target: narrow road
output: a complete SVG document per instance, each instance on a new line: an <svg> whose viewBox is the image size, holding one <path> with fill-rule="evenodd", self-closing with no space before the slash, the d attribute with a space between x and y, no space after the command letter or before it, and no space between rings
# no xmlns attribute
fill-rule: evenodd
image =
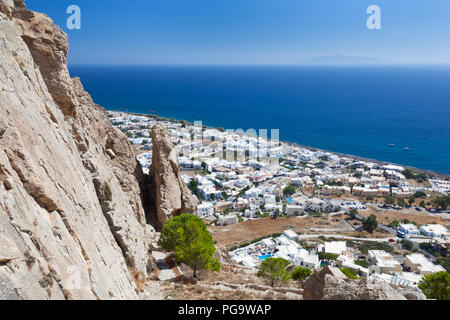
<svg viewBox="0 0 450 320"><path fill-rule="evenodd" d="M397 237L381 238L359 238L342 235L328 234L317 234L313 235L307 234L302 234L304 235L299 235L299 239L306 239L317 238L321 236L328 238L332 237L338 239L354 240L361 241L382 242L387 242L390 240L388 239L393 239L397 241L398 239Z"/></svg>

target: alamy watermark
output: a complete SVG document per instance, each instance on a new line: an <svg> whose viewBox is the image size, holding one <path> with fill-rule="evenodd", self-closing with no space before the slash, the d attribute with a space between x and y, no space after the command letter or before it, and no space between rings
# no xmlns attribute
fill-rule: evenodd
<svg viewBox="0 0 450 320"><path fill-rule="evenodd" d="M203 126L202 121L195 121L191 131L191 135L184 138L186 148L178 148L178 157L189 155L192 160L202 162L209 158L216 158L220 160L225 160L229 162L236 162L241 163L254 160L270 165L279 164L281 155L280 150L279 129L271 129L269 138L269 130L265 129L261 129L257 130L252 128L246 130L240 129L216 129L209 131L208 128Z"/></svg>
<svg viewBox="0 0 450 320"><path fill-rule="evenodd" d="M79 6L77 5L71 5L67 8L66 13L70 15L67 19L66 24L66 25L69 30L73 30L75 29L80 30L81 28L81 10Z"/></svg>
<svg viewBox="0 0 450 320"><path fill-rule="evenodd" d="M380 30L381 28L381 10L379 6L377 5L371 5L367 8L366 13L370 15L367 20L366 24L368 29L371 30Z"/></svg>

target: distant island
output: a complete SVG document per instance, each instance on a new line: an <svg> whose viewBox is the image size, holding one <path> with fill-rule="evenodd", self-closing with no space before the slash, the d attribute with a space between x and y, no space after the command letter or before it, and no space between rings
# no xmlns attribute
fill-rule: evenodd
<svg viewBox="0 0 450 320"><path fill-rule="evenodd" d="M393 64L393 62L386 60L377 58L367 57L358 57L339 55L334 55L332 56L323 56L315 57L306 61L307 64L335 65L369 65L378 64L376 65L385 64Z"/></svg>

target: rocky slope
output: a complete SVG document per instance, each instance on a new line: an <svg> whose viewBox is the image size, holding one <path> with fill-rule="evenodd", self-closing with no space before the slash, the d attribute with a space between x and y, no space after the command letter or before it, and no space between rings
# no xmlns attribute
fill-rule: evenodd
<svg viewBox="0 0 450 320"><path fill-rule="evenodd" d="M395 288L381 280L369 279L349 280L339 269L332 267L326 267L310 276L304 281L303 288L303 296L304 300L426 300L426 298L419 289L409 288Z"/></svg>
<svg viewBox="0 0 450 320"><path fill-rule="evenodd" d="M144 182L142 171L125 136L111 125L103 109L93 103L78 79L71 79L67 67L68 38L46 15L26 10L23 0L2 0L0 4L0 241L0 298L39 299L139 299L138 285L147 278L152 269L148 254L150 242L154 241L155 231L146 221L141 189Z"/></svg>

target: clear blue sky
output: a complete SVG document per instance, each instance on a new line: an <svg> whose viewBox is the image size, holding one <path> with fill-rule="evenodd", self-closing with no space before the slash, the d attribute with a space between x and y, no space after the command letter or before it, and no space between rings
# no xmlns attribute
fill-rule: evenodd
<svg viewBox="0 0 450 320"><path fill-rule="evenodd" d="M76 64L299 64L313 57L338 54L381 58L400 63L450 63L450 0L201 0L26 0L27 8L48 14L69 35L70 41L69 63ZM66 8L72 4L78 5L82 12L82 30L68 30L66 26ZM366 26L366 8L373 3L381 7L382 30L368 30Z"/></svg>

